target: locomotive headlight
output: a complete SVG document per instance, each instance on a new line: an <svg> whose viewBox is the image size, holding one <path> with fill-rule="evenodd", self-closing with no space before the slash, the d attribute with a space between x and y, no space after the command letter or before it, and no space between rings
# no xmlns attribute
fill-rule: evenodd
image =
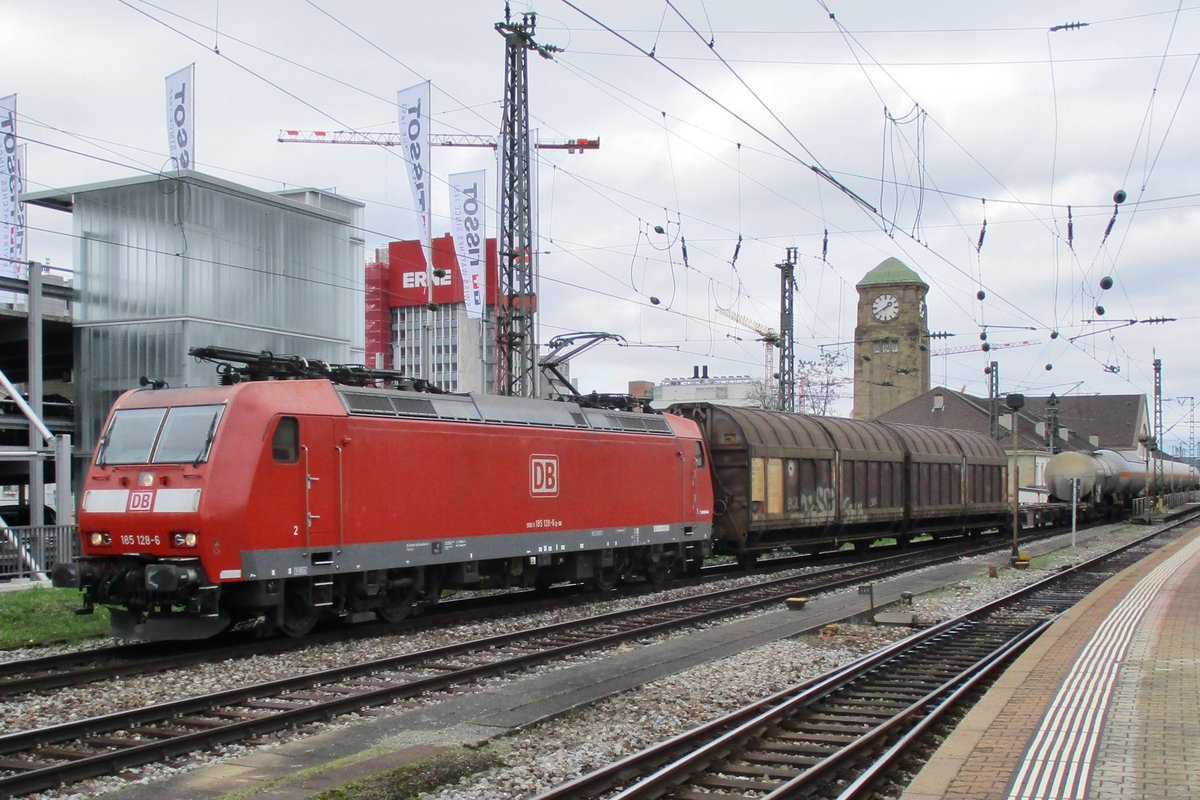
<svg viewBox="0 0 1200 800"><path fill-rule="evenodd" d="M174 532L172 535L172 543L174 547L194 549L197 545L198 539L197 535L193 532Z"/></svg>
<svg viewBox="0 0 1200 800"><path fill-rule="evenodd" d="M143 471L138 473L138 486L143 487L148 487L153 486L154 482L155 474L153 471Z"/></svg>
<svg viewBox="0 0 1200 800"><path fill-rule="evenodd" d="M92 532L89 538L90 544L94 546L104 546L111 545L112 541L110 533L105 532Z"/></svg>

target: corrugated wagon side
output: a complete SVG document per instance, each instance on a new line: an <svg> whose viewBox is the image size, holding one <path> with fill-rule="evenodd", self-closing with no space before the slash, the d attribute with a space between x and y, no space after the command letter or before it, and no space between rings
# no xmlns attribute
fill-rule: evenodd
<svg viewBox="0 0 1200 800"><path fill-rule="evenodd" d="M1003 521L1008 512L1005 485L1006 458L1003 449L992 439L970 431L933 428L913 425L880 423L892 430L902 440L906 453L905 480L908 514L905 529L911 533L966 532L995 526Z"/></svg>
<svg viewBox="0 0 1200 800"><path fill-rule="evenodd" d="M905 454L898 437L882 426L868 422L706 404L684 404L671 410L697 420L710 452L715 499L714 532L718 550L751 560L758 554L775 548L818 549L850 541L867 543L894 530L904 519L903 467Z"/></svg>

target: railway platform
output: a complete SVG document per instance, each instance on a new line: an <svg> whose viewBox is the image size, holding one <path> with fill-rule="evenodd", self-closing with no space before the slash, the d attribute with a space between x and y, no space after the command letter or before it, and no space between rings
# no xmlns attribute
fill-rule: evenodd
<svg viewBox="0 0 1200 800"><path fill-rule="evenodd" d="M902 800L1030 800L1200 797L1200 531L1196 530L1112 578L1060 619L1011 666L950 735L902 795Z"/></svg>

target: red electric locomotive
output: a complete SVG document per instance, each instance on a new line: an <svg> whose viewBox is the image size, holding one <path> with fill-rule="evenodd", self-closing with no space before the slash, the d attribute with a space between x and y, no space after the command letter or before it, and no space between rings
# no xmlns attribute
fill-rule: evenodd
<svg viewBox="0 0 1200 800"><path fill-rule="evenodd" d="M82 587L85 607L109 606L115 632L127 638L201 638L237 622L257 618L289 635L304 635L321 616L372 611L384 620L399 620L416 604L435 601L443 588L537 586L570 579L608 589L625 573L659 577L677 569L698 567L710 547L713 499L705 448L696 424L677 416L588 408L575 403L378 389L310 379L239 382L215 387L132 390L117 399L83 485L78 521L84 558L56 570L55 585Z"/></svg>

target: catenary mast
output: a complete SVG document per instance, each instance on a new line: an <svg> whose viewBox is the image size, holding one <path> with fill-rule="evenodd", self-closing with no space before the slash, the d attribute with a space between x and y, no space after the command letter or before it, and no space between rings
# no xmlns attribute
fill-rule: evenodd
<svg viewBox="0 0 1200 800"><path fill-rule="evenodd" d="M534 398L538 393L538 381L536 327L536 258L533 235L527 69L527 52L532 49L547 59L559 48L534 42L536 13L524 12L520 24L513 23L506 3L505 21L494 26L506 41L503 113L500 135L500 211L498 253L499 261L499 301L496 308L497 394Z"/></svg>

